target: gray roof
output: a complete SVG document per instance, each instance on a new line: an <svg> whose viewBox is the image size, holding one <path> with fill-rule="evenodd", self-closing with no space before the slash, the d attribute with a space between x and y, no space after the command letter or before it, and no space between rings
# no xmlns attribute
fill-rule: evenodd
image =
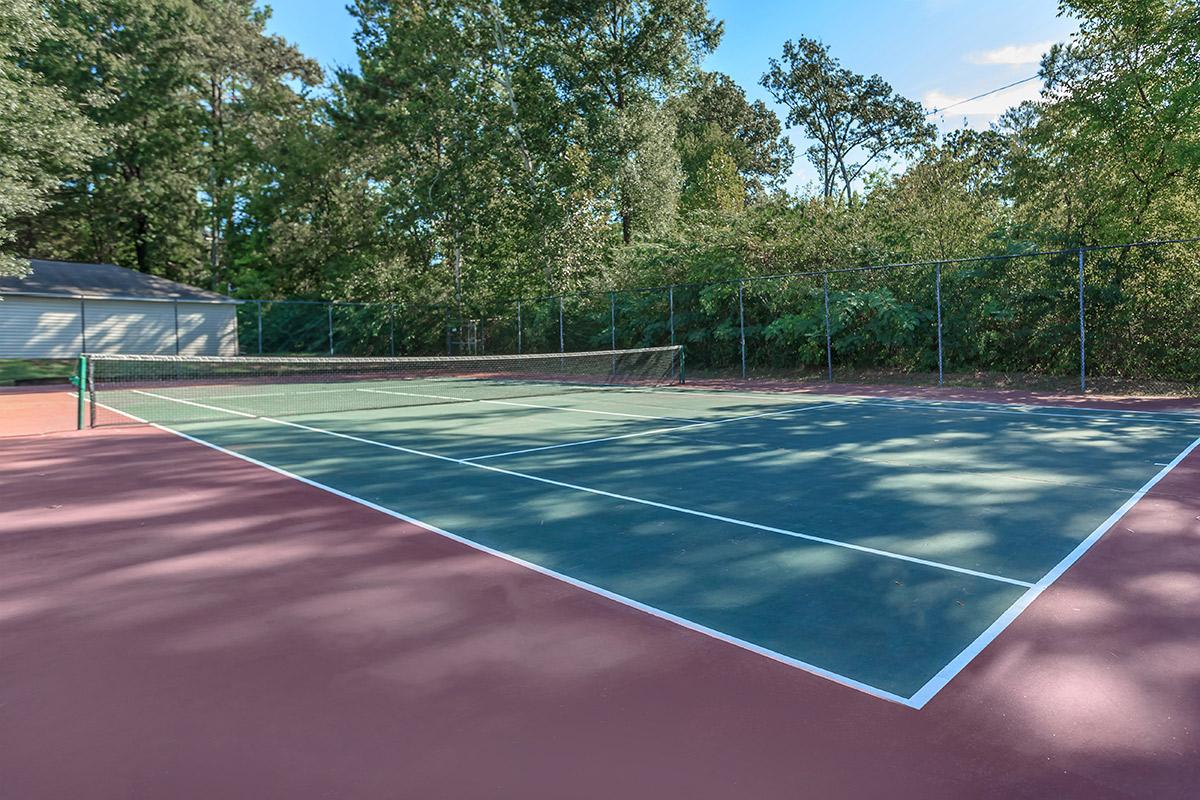
<svg viewBox="0 0 1200 800"><path fill-rule="evenodd" d="M0 293L26 293L42 295L64 295L93 297L171 299L233 302L227 296L111 264L100 264L32 259L30 263L31 269L22 277L0 276Z"/></svg>

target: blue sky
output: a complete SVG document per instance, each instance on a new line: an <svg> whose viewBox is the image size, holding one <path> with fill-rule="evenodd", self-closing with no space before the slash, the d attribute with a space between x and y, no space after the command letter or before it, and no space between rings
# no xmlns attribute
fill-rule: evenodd
<svg viewBox="0 0 1200 800"><path fill-rule="evenodd" d="M784 40L805 36L822 40L843 65L862 74L880 74L898 91L934 109L1037 73L1038 57L1051 42L1065 40L1075 27L1072 21L1058 18L1055 0L861 0L852 3L818 2L811 0L709 0L712 15L725 21L725 34L720 46L704 63L705 68L728 73L753 97L774 105L758 84L770 57L779 57ZM342 0L275 0L269 30L285 37L327 67L356 65L356 58L351 36L355 28ZM1037 95L1037 80L951 110L937 120L944 129L968 124L983 128L1008 107ZM792 186L802 186L814 177L811 169L803 162L801 138L791 131L799 155Z"/></svg>

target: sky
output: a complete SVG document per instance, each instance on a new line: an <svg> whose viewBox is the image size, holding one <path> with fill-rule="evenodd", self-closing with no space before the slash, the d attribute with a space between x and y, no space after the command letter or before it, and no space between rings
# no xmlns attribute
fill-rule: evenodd
<svg viewBox="0 0 1200 800"><path fill-rule="evenodd" d="M1041 54L1054 42L1065 41L1075 27L1072 21L1058 17L1056 0L859 0L839 3L814 0L708 0L711 15L725 22L722 43L703 63L705 69L727 73L744 88L751 99L763 99L784 119L787 113L757 84L772 57L780 57L784 41L804 36L821 40L844 67L865 75L879 74L903 95L921 102L928 109L940 108L1036 74ZM355 66L354 25L343 0L273 0L268 31L285 37L328 69ZM964 125L985 128L1009 107L1037 97L1039 82L1034 80L931 117L943 131ZM789 186L800 189L816 177L802 156L806 144L797 131L787 131L797 149L797 164Z"/></svg>

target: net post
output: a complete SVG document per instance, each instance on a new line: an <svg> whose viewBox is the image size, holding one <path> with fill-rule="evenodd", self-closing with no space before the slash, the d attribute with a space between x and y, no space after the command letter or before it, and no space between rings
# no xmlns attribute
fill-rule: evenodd
<svg viewBox="0 0 1200 800"><path fill-rule="evenodd" d="M741 365L741 375L744 380L747 376L746 359L745 325L744 324L744 282L739 278L738 285L739 325L739 334Z"/></svg>
<svg viewBox="0 0 1200 800"><path fill-rule="evenodd" d="M329 354L334 356L334 340L333 317L333 302L327 303L328 331Z"/></svg>
<svg viewBox="0 0 1200 800"><path fill-rule="evenodd" d="M94 365L89 358L84 369L84 385L80 391L86 391L89 403L88 413L90 426L96 428L97 410L97 404L93 377Z"/></svg>
<svg viewBox="0 0 1200 800"><path fill-rule="evenodd" d="M1086 368L1085 305L1085 278L1084 273L1085 251L1081 246L1078 250L1078 278L1079 328L1080 368L1080 393L1086 392Z"/></svg>
<svg viewBox="0 0 1200 800"><path fill-rule="evenodd" d="M679 383L682 385L686 383L685 366L685 360L686 349L680 345L679 354Z"/></svg>
<svg viewBox="0 0 1200 800"><path fill-rule="evenodd" d="M935 265L935 291L936 303L937 337L938 381L938 386L942 386L944 381L943 366L943 330L942 315L941 292L941 264Z"/></svg>
<svg viewBox="0 0 1200 800"><path fill-rule="evenodd" d="M559 352L564 353L564 334L563 311L563 298L561 293L558 298L559 314Z"/></svg>
<svg viewBox="0 0 1200 800"><path fill-rule="evenodd" d="M77 430L83 430L85 427L85 400L87 365L87 355L81 354L78 359L77 372L73 382L76 384L77 394Z"/></svg>
<svg viewBox="0 0 1200 800"><path fill-rule="evenodd" d="M255 301L257 308L257 344L258 354L262 356L263 350L263 319L262 300L257 300Z"/></svg>
<svg viewBox="0 0 1200 800"><path fill-rule="evenodd" d="M831 342L831 331L829 307L829 279L828 272L824 272L823 277L824 313L825 335L827 362L827 382L832 383L833 379Z"/></svg>
<svg viewBox="0 0 1200 800"><path fill-rule="evenodd" d="M521 354L523 345L522 338L522 302L518 300L517 305L517 354Z"/></svg>
<svg viewBox="0 0 1200 800"><path fill-rule="evenodd" d="M674 312L673 291L674 287L672 285L668 287L670 343L673 347L675 344L675 325Z"/></svg>

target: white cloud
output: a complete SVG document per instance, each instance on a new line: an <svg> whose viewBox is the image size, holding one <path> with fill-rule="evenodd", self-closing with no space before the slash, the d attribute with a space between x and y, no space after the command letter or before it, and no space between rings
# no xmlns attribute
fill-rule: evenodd
<svg viewBox="0 0 1200 800"><path fill-rule="evenodd" d="M947 121L957 120L965 117L986 117L988 122L998 117L1010 108L1028 100L1035 100L1039 98L1041 83L1037 81L1030 81L960 105L953 105L961 102L971 95L953 95L939 89L932 90L924 94L922 98L923 105L928 109L946 109L945 114Z"/></svg>
<svg viewBox="0 0 1200 800"><path fill-rule="evenodd" d="M1012 44L991 50L972 53L967 56L967 60L974 64L989 65L1026 65L1037 64L1044 53L1056 42L1049 40L1025 44Z"/></svg>

